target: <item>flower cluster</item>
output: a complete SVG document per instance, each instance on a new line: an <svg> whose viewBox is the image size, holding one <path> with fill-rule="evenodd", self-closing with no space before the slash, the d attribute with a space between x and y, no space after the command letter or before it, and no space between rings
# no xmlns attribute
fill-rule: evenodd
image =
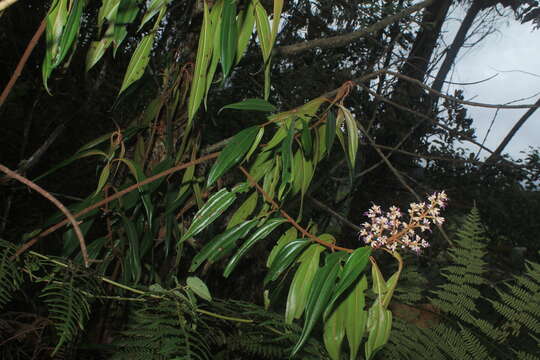
<svg viewBox="0 0 540 360"><path fill-rule="evenodd" d="M381 210L380 206L374 205L364 214L371 220L362 224L362 228L359 234L360 238L367 244L374 248L384 247L392 252L399 248L408 248L418 253L424 248L428 247L429 243L416 233L417 229L421 232L430 231L430 224L442 225L445 219L440 216L440 210L446 206L447 196L444 191L434 194L428 197L428 202L412 203L408 211L408 222L401 219L404 216L398 207L393 206L385 213Z"/></svg>

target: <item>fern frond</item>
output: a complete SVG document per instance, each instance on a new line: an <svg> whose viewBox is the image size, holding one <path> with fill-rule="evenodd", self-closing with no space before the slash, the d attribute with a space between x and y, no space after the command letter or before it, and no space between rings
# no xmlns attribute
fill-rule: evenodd
<svg viewBox="0 0 540 360"><path fill-rule="evenodd" d="M51 281L43 290L41 296L48 307L49 317L53 322L55 328L59 339L57 344L53 352L53 356L65 344L73 340L80 330L83 330L86 322L90 314L90 305L85 294L75 286L75 277L71 274L66 282Z"/></svg>
<svg viewBox="0 0 540 360"><path fill-rule="evenodd" d="M15 265L13 261L10 261L10 257L15 254L15 246L7 241L0 239L0 310L2 310L3 306L10 301L13 293L18 290L22 282L22 277L20 272Z"/></svg>

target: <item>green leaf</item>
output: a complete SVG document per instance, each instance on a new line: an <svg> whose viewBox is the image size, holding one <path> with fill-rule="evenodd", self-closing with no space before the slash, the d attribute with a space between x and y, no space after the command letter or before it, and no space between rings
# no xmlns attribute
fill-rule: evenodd
<svg viewBox="0 0 540 360"><path fill-rule="evenodd" d="M378 300L377 300L375 304L370 308L368 316L368 324L369 334L368 339L365 344L365 356L367 360L372 359L376 352L382 348L387 343L391 331L392 321L392 313L388 310L384 309Z"/></svg>
<svg viewBox="0 0 540 360"><path fill-rule="evenodd" d="M386 284L387 290L386 294L384 295L382 303L383 303L383 307L386 309L388 306L391 300L398 281L400 276L401 271L397 271L390 277Z"/></svg>
<svg viewBox="0 0 540 360"><path fill-rule="evenodd" d="M102 27L105 20L112 24L114 29L114 25L116 17L121 0L103 0L97 16L98 28L100 31Z"/></svg>
<svg viewBox="0 0 540 360"><path fill-rule="evenodd" d="M267 259L266 267L270 268L277 254L280 252L283 247L297 238L297 230L293 227L291 227L279 238L276 244L272 249Z"/></svg>
<svg viewBox="0 0 540 360"><path fill-rule="evenodd" d="M68 17L66 24L59 42L58 53L53 63L53 68L56 68L62 61L70 50L73 43L78 34L79 30L82 13L85 4L85 0L74 0L73 4Z"/></svg>
<svg viewBox="0 0 540 360"><path fill-rule="evenodd" d="M197 295L203 299L208 301L212 301L212 299L211 295L207 286L200 278L196 277L187 277L186 282L187 286Z"/></svg>
<svg viewBox="0 0 540 360"><path fill-rule="evenodd" d="M234 0L224 0L224 3L222 15L222 20L220 34L221 61L224 80L227 78L236 56L237 38L236 9L236 4Z"/></svg>
<svg viewBox="0 0 540 360"><path fill-rule="evenodd" d="M348 316L346 304L342 303L334 310L325 322L323 333L323 338L325 346L332 360L341 360L341 347L345 334L345 322Z"/></svg>
<svg viewBox="0 0 540 360"><path fill-rule="evenodd" d="M326 125L327 123L326 134L326 147L328 154L331 152L332 147L335 140L336 130L336 119L335 115L333 111L329 111L327 118Z"/></svg>
<svg viewBox="0 0 540 360"><path fill-rule="evenodd" d="M108 180L110 175L110 163L107 163L102 170L99 179L97 188L94 194L96 194L100 193L103 188Z"/></svg>
<svg viewBox="0 0 540 360"><path fill-rule="evenodd" d="M240 224L232 228L217 236L204 246L193 259L189 272L193 272L206 260L214 261L220 258L227 251L224 251L232 245L239 239L247 235L248 232L257 224L257 220L251 220Z"/></svg>
<svg viewBox="0 0 540 360"><path fill-rule="evenodd" d="M289 130L288 128L287 136L283 142L281 148L281 152L283 161L282 174L282 184L286 184L292 182L293 178L292 159L293 161L292 146L295 131L294 124L294 120L290 125Z"/></svg>
<svg viewBox="0 0 540 360"><path fill-rule="evenodd" d="M92 41L88 50L86 60L86 65L85 70L88 71L100 60L107 50L111 44L113 40L109 36L105 35L104 38L99 41ZM109 31L107 29L107 34Z"/></svg>
<svg viewBox="0 0 540 360"><path fill-rule="evenodd" d="M280 20L283 7L284 4L284 0L274 0L273 13L272 27L271 36L271 41L272 47L275 42L278 33Z"/></svg>
<svg viewBox="0 0 540 360"><path fill-rule="evenodd" d="M297 353L307 340L316 323L317 323L328 304L340 269L340 260L344 254L339 252L329 254L326 258L326 264L317 271L310 289L306 306L306 312L304 324L300 338L293 348L291 355L292 357Z"/></svg>
<svg viewBox="0 0 540 360"><path fill-rule="evenodd" d="M250 161L249 160L251 156L258 147L262 138L264 134L264 127L261 127L259 130L255 139L246 156L246 161Z"/></svg>
<svg viewBox="0 0 540 360"><path fill-rule="evenodd" d="M272 112L277 110L276 107L265 100L257 98L251 98L240 102L227 105L220 109L220 112L225 109L232 109L248 111Z"/></svg>
<svg viewBox="0 0 540 360"><path fill-rule="evenodd" d="M364 308L365 306L365 292L368 286L365 274L356 284L353 289L344 301L347 309L347 316L345 322L345 328L349 346L350 360L354 360L357 359L358 350L365 332L366 328L368 313Z"/></svg>
<svg viewBox="0 0 540 360"><path fill-rule="evenodd" d="M47 81L54 68L53 64L55 63L59 48L60 41L68 15L68 0L54 0L46 17L46 48L44 60L42 67L42 76L45 89L49 92Z"/></svg>
<svg viewBox="0 0 540 360"><path fill-rule="evenodd" d="M302 121L303 125L301 137L301 141L303 150L306 157L310 157L312 152L313 144L311 133L311 131L309 127L309 122L307 121Z"/></svg>
<svg viewBox="0 0 540 360"><path fill-rule="evenodd" d="M227 278L234 269L239 261L252 246L258 241L264 238L269 235L272 231L282 223L286 222L286 220L281 218L272 219L267 222L263 225L258 227L258 228L243 244L238 250L237 252L230 260L224 271L223 275Z"/></svg>
<svg viewBox="0 0 540 360"><path fill-rule="evenodd" d="M344 107L340 105L340 109L343 113L347 130L347 135L348 139L347 144L348 156L350 163L351 169L354 170L356 162L356 155L358 150L358 146L359 134L358 127L356 121L350 111Z"/></svg>
<svg viewBox="0 0 540 360"><path fill-rule="evenodd" d="M151 32L143 38L137 47L131 58L130 62L126 71L119 94L120 94L126 89L133 83L141 78L148 64L150 58L150 54L154 40L155 32Z"/></svg>
<svg viewBox="0 0 540 360"><path fill-rule="evenodd" d="M193 80L191 87L190 96L188 102L188 128L190 128L193 119L200 105L206 91L207 73L208 66L212 55L213 35L213 30L211 22L209 19L209 13L206 1L204 1L203 23L201 29L199 40Z"/></svg>
<svg viewBox="0 0 540 360"><path fill-rule="evenodd" d="M137 31L140 31L145 24L157 14L165 8L166 8L170 0L152 0L148 6L144 16L143 17Z"/></svg>
<svg viewBox="0 0 540 360"><path fill-rule="evenodd" d="M294 153L292 167L297 170L293 179L291 189L291 195L293 196L297 194L301 190L302 186L304 171L303 173L304 159L300 149Z"/></svg>
<svg viewBox="0 0 540 360"><path fill-rule="evenodd" d="M207 100L208 94L213 82L214 76L221 58L221 43L220 39L221 31L221 16L223 8L224 2L223 0L220 0L215 3L210 12L210 26L214 33L212 41L212 57L208 71L206 75L207 77L206 85L204 103L206 109L207 106Z"/></svg>
<svg viewBox="0 0 540 360"><path fill-rule="evenodd" d="M298 239L293 241L292 241L283 246L272 262L269 270L264 280L265 285L269 282L276 280L281 274L284 271L295 261L298 256L311 241L304 239Z"/></svg>
<svg viewBox="0 0 540 360"><path fill-rule="evenodd" d="M329 315L333 306L338 299L345 291L349 289L352 284L356 282L367 265L371 251L371 247L366 246L357 249L351 254L349 256L341 273L339 281L332 296L332 298L325 313L325 317Z"/></svg>
<svg viewBox="0 0 540 360"><path fill-rule="evenodd" d="M318 244L312 244L300 257L298 261L300 264L291 283L287 299L285 315L285 323L290 324L292 323L293 319L299 319L302 315L304 311L307 299L313 279L319 267L320 253L324 251L324 247ZM294 228L291 229L296 231Z"/></svg>
<svg viewBox="0 0 540 360"><path fill-rule="evenodd" d="M257 205L258 199L258 192L254 191L240 207L236 211L232 216L226 228L229 229L238 224L244 221L255 209Z"/></svg>
<svg viewBox="0 0 540 360"><path fill-rule="evenodd" d="M114 48L114 54L125 38L127 34L127 25L131 24L135 19L139 11L138 0L121 0L116 16L116 20L114 26L114 33L113 38Z"/></svg>
<svg viewBox="0 0 540 360"><path fill-rule="evenodd" d="M375 262L373 262L372 265L372 275L373 287L373 291L380 296L384 295L387 291L386 283L382 274L380 270Z"/></svg>
<svg viewBox="0 0 540 360"><path fill-rule="evenodd" d="M197 234L209 225L225 211L229 208L229 207L236 199L236 193L230 192L226 189L222 189L211 196L203 207L196 214L189 228L179 241L182 242Z"/></svg>
<svg viewBox="0 0 540 360"><path fill-rule="evenodd" d="M153 220L153 214L154 208L150 196L148 192L148 185L144 185L146 186L138 187L138 189L142 199L143 205L145 207L148 223L152 224ZM140 165L134 161L129 159L124 158L120 158L115 161L121 161L126 164L137 182L143 181L146 177Z"/></svg>
<svg viewBox="0 0 540 360"><path fill-rule="evenodd" d="M212 167L208 175L207 184L208 187L212 185L215 181L231 168L239 163L244 157L249 150L255 139L259 131L260 126L253 126L239 132L223 150L220 154L217 160Z"/></svg>
<svg viewBox="0 0 540 360"><path fill-rule="evenodd" d="M239 33L236 52L236 64L240 61L244 54L249 44L253 32L255 21L255 15L253 2L249 2L249 4L244 16Z"/></svg>
<svg viewBox="0 0 540 360"><path fill-rule="evenodd" d="M256 19L257 32L263 57L265 65L269 59L271 54L272 44L272 37L270 27L270 23L265 9L259 0L254 0L255 8L255 21Z"/></svg>
<svg viewBox="0 0 540 360"><path fill-rule="evenodd" d="M126 269L124 270L129 271L131 276L131 280L136 283L139 281L141 274L141 265L140 246L139 237L134 223L125 216L121 216L123 224L124 229L126 232L127 237L129 246L128 247L126 259Z"/></svg>

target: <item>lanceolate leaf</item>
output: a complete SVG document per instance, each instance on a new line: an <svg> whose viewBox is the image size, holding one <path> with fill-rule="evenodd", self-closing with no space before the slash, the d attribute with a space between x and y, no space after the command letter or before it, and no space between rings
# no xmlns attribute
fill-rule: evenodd
<svg viewBox="0 0 540 360"><path fill-rule="evenodd" d="M243 130L235 136L220 154L216 162L215 162L208 175L207 186L211 186L216 180L232 167L241 161L249 150L253 143L256 137L260 127L258 126L254 126Z"/></svg>
<svg viewBox="0 0 540 360"><path fill-rule="evenodd" d="M98 28L100 31L105 20L107 20L109 23L115 23L116 17L121 0L103 0L100 9L98 13Z"/></svg>
<svg viewBox="0 0 540 360"><path fill-rule="evenodd" d="M124 77L121 88L119 94L120 94L126 89L133 83L141 78L145 70L150 58L150 54L154 40L155 32L151 32L144 37L139 44L137 48L133 54Z"/></svg>
<svg viewBox="0 0 540 360"><path fill-rule="evenodd" d="M230 104L223 107L220 112L225 109L248 110L253 111L270 112L277 111L276 107L265 100L256 98L248 99L237 103Z"/></svg>
<svg viewBox="0 0 540 360"><path fill-rule="evenodd" d="M345 334L345 323L347 315L346 303L342 303L333 311L326 321L324 327L323 339L326 348L332 360L341 360L341 347Z"/></svg>
<svg viewBox="0 0 540 360"><path fill-rule="evenodd" d="M271 38L271 42L272 46L274 45L279 29L280 20L283 7L284 4L284 0L274 0L273 15L272 27Z"/></svg>
<svg viewBox="0 0 540 360"><path fill-rule="evenodd" d="M254 191L246 200L236 211L232 216L226 228L229 229L242 222L253 212L257 205L258 196L258 192Z"/></svg>
<svg viewBox="0 0 540 360"><path fill-rule="evenodd" d="M336 252L327 256L325 265L317 271L309 292L306 308L305 320L302 332L298 341L293 348L291 356L294 356L300 349L307 340L316 323L320 318L328 304L340 269L340 260L344 253Z"/></svg>
<svg viewBox="0 0 540 360"><path fill-rule="evenodd" d="M127 271L130 273L132 281L136 283L139 281L141 274L141 267L140 244L139 237L137 231L133 222L126 217L122 215L122 220L123 224L128 240L129 245L127 250L126 261L126 267L125 271Z"/></svg>
<svg viewBox="0 0 540 360"><path fill-rule="evenodd" d="M267 260L266 267L270 268L276 256L281 250L283 247L297 238L297 230L293 227L291 227L283 234L277 242L277 243L273 248L270 253Z"/></svg>
<svg viewBox="0 0 540 360"><path fill-rule="evenodd" d="M302 121L303 125L301 139L302 147L304 151L305 156L309 158L311 155L313 144L311 133L309 126L309 122L307 121Z"/></svg>
<svg viewBox="0 0 540 360"><path fill-rule="evenodd" d="M56 68L62 61L70 50L73 43L78 34L79 30L82 13L85 4L85 0L74 0L73 4L71 9L63 32L59 44L59 50L57 55L53 63L53 68Z"/></svg>
<svg viewBox="0 0 540 360"><path fill-rule="evenodd" d="M248 162L251 156L255 151L257 149L264 134L264 127L261 127L259 130L255 139L246 156L246 159Z"/></svg>
<svg viewBox="0 0 540 360"><path fill-rule="evenodd" d="M372 359L375 354L380 348L387 343L391 331L392 321L392 313L388 310L384 309L378 299L369 310L368 319L368 326L369 334L368 339L365 344L365 358L368 360Z"/></svg>
<svg viewBox="0 0 540 360"><path fill-rule="evenodd" d="M208 67L212 53L213 38L212 25L210 21L208 7L206 1L204 1L204 6L203 23L201 29L193 78L190 95L188 102L188 129L200 105L206 90L207 72Z"/></svg>
<svg viewBox="0 0 540 360"><path fill-rule="evenodd" d="M169 0L152 0L149 5L145 14L142 19L138 29L139 32L143 26L157 14L163 9L166 7L169 2Z"/></svg>
<svg viewBox="0 0 540 360"><path fill-rule="evenodd" d="M282 272L288 268L296 259L299 255L310 242L309 240L303 239L297 239L285 245L279 252L275 257L266 276L264 280L265 286L268 282L276 280Z"/></svg>
<svg viewBox="0 0 540 360"><path fill-rule="evenodd" d="M381 272L376 263L372 263L372 272L373 290L375 293L382 297L387 291L386 283Z"/></svg>
<svg viewBox="0 0 540 360"><path fill-rule="evenodd" d="M276 228L287 220L280 218L276 219L272 219L267 222L263 225L259 227L243 244L238 250L236 254L231 258L227 266L224 271L223 275L227 278L237 265L239 261L252 246L258 241L265 238L267 236Z"/></svg>
<svg viewBox="0 0 540 360"><path fill-rule="evenodd" d="M226 189L222 189L211 196L203 207L196 214L188 230L182 237L181 242L197 234L209 225L226 210L236 199L236 193L230 192Z"/></svg>
<svg viewBox="0 0 540 360"><path fill-rule="evenodd" d="M350 111L344 107L339 108L343 113L347 130L347 135L348 139L347 144L347 148L351 169L355 170L354 169L356 161L356 156L358 149L359 132L358 127L356 121Z"/></svg>
<svg viewBox="0 0 540 360"><path fill-rule="evenodd" d="M221 43L220 39L221 21L222 23L221 16L223 8L224 0L220 0L215 3L210 12L210 25L213 32L212 45L213 43L212 57L208 71L206 75L207 77L205 93L204 104L206 109L207 104L207 100L208 94L213 82L214 76L221 58Z"/></svg>
<svg viewBox="0 0 540 360"><path fill-rule="evenodd" d="M244 17L239 33L237 45L236 58L236 64L240 61L244 54L246 50L252 35L254 27L255 21L255 15L254 8L252 0L249 4L244 16Z"/></svg>
<svg viewBox="0 0 540 360"><path fill-rule="evenodd" d="M289 126L288 132L286 137L282 144L281 150L283 162L282 175L282 184L287 184L293 180L293 175L292 162L293 158L292 153L292 144L294 136L295 129L293 121Z"/></svg>
<svg viewBox="0 0 540 360"><path fill-rule="evenodd" d="M335 115L333 111L330 111L327 116L327 122L326 120L327 125L326 132L326 148L328 153L330 153L335 139L336 131L336 119Z"/></svg>
<svg viewBox="0 0 540 360"><path fill-rule="evenodd" d="M317 244L313 244L300 256L299 260L300 264L291 283L287 299L285 317L285 321L287 324L291 324L293 320L300 318L304 311L308 295L311 287L312 281L319 267L320 253L325 250L323 246Z"/></svg>
<svg viewBox="0 0 540 360"><path fill-rule="evenodd" d="M42 67L42 74L44 86L47 91L49 91L47 81L54 67L55 60L58 53L60 40L68 17L68 0L55 0L52 4L46 18L46 50L44 60Z"/></svg>
<svg viewBox="0 0 540 360"><path fill-rule="evenodd" d="M327 311L325 313L325 317L329 315L332 310L332 307L341 295L354 283L356 283L360 275L363 271L368 263L371 252L371 247L367 246L356 249L351 255L350 255L346 262L342 272L341 271L340 279L331 298Z"/></svg>
<svg viewBox="0 0 540 360"><path fill-rule="evenodd" d="M227 78L236 56L237 40L236 8L235 0L224 0L224 3L222 15L222 19L220 31L221 61L224 79Z"/></svg>
<svg viewBox="0 0 540 360"><path fill-rule="evenodd" d="M138 0L121 0L116 16L116 20L114 26L114 33L113 37L114 47L114 54L127 35L127 31L126 27L134 21L138 13L139 9L138 4Z"/></svg>
<svg viewBox="0 0 540 360"><path fill-rule="evenodd" d="M257 220L250 220L234 227L217 236L201 249L197 255L193 258L191 267L188 271L193 272L207 259L214 260L218 259L225 251L229 246L234 244L239 239L247 235L248 232L257 224Z"/></svg>
<svg viewBox="0 0 540 360"><path fill-rule="evenodd" d="M362 276L361 280L357 282L352 291L347 297L344 302L347 309L347 316L345 322L345 328L349 346L350 360L356 360L361 341L366 329L368 312L364 309L365 305L365 292L368 286L366 276Z"/></svg>
<svg viewBox="0 0 540 360"><path fill-rule="evenodd" d="M266 11L262 5L258 0L254 0L255 6L255 17L257 29L257 32L261 48L263 54L263 58L265 63L269 60L271 52L272 47L271 38L271 34L270 25Z"/></svg>

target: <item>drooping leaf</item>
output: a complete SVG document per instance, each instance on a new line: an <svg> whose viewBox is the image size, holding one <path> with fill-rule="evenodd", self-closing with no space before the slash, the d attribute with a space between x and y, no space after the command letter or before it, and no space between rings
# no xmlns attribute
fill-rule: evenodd
<svg viewBox="0 0 540 360"><path fill-rule="evenodd" d="M54 68L53 64L55 63L59 48L60 41L68 15L68 0L54 0L46 17L46 48L44 60L42 67L42 76L45 89L49 92L47 81Z"/></svg>
<svg viewBox="0 0 540 360"><path fill-rule="evenodd" d="M285 315L285 321L287 324L291 324L293 320L301 317L305 308L307 299L313 279L319 267L320 253L324 251L324 247L318 244L312 244L300 257L298 261L300 264L291 283L287 299Z"/></svg>
<svg viewBox="0 0 540 360"><path fill-rule="evenodd" d="M332 307L338 299L345 291L349 289L352 284L356 282L368 263L371 252L371 247L366 246L357 249L351 254L349 256L340 275L340 279L330 300L328 309L325 313L325 317L329 315L330 311L332 311Z"/></svg>
<svg viewBox="0 0 540 360"><path fill-rule="evenodd" d="M121 0L103 0L97 16L98 30L102 30L101 29L105 20L106 20L114 26L115 21L118 10Z"/></svg>
<svg viewBox="0 0 540 360"><path fill-rule="evenodd" d="M195 276L190 276L192 277L187 277L186 282L187 286L197 295L203 299L209 301L213 300L212 299L211 295L207 286L201 279Z"/></svg>
<svg viewBox="0 0 540 360"><path fill-rule="evenodd" d="M325 347L332 360L341 360L341 347L345 334L345 322L348 317L346 303L342 303L337 306L327 319L324 326L323 337Z"/></svg>
<svg viewBox="0 0 540 360"><path fill-rule="evenodd" d="M368 313L364 308L365 306L365 292L368 286L365 274L356 284L353 289L344 301L347 308L347 316L345 322L345 327L349 348L350 360L356 360L360 345L366 329Z"/></svg>
<svg viewBox="0 0 540 360"><path fill-rule="evenodd" d="M246 200L235 212L232 216L227 226L227 230L242 222L246 220L247 217L253 212L257 205L258 199L258 192L254 191Z"/></svg>
<svg viewBox="0 0 540 360"><path fill-rule="evenodd" d="M265 127L261 127L258 132L256 137L253 143L245 157L248 162L251 156L255 151L258 147L261 141L264 134L264 131Z"/></svg>
<svg viewBox="0 0 540 360"><path fill-rule="evenodd" d="M227 171L242 160L252 145L259 131L259 126L253 126L239 132L223 150L209 172L207 182L207 186L210 186Z"/></svg>
<svg viewBox="0 0 540 360"><path fill-rule="evenodd" d="M220 38L221 60L223 75L225 80L228 76L231 68L236 58L237 38L236 9L236 4L234 0L224 0L221 25L220 30Z"/></svg>
<svg viewBox="0 0 540 360"><path fill-rule="evenodd" d="M107 163L102 170L99 178L98 183L97 190L96 188L95 194L98 194L102 190L109 178L110 174L110 163Z"/></svg>
<svg viewBox="0 0 540 360"><path fill-rule="evenodd" d="M124 77L121 88L118 94L120 94L132 84L141 78L148 64L150 58L150 54L154 40L155 32L151 32L144 37L140 42L132 56Z"/></svg>
<svg viewBox="0 0 540 360"><path fill-rule="evenodd" d="M318 321L326 308L331 297L340 268L340 260L344 254L340 252L327 255L325 265L317 271L311 286L308 297L306 307L306 311L304 325L299 339L293 348L291 354L292 357L297 353L307 340L315 325Z"/></svg>
<svg viewBox="0 0 540 360"><path fill-rule="evenodd" d="M88 71L100 60L107 50L111 44L112 40L110 36L105 35L104 38L99 41L95 41L91 42L90 46L87 53L85 70ZM108 33L111 28L110 26L106 33Z"/></svg>
<svg viewBox="0 0 540 360"><path fill-rule="evenodd" d="M227 189L222 189L211 196L203 207L196 214L189 228L179 241L182 242L191 237L197 234L209 225L225 211L229 208L229 207L236 199L236 193L228 191Z"/></svg>
<svg viewBox="0 0 540 360"><path fill-rule="evenodd" d="M229 246L234 245L237 240L246 236L251 229L257 224L257 220L252 220L241 223L217 236L202 248L197 255L193 258L191 266L189 270L191 272L195 271L204 261L209 260L214 261L220 258L225 253Z"/></svg>
<svg viewBox="0 0 540 360"><path fill-rule="evenodd" d="M328 153L330 153L335 139L336 131L336 119L335 115L333 111L330 111L327 116L327 120L326 122L327 126L326 131L326 148Z"/></svg>
<svg viewBox="0 0 540 360"><path fill-rule="evenodd" d="M239 31L237 46L236 55L236 63L238 63L244 55L247 48L252 35L255 23L255 15L253 2L249 2L249 4L244 16L242 24Z"/></svg>
<svg viewBox="0 0 540 360"><path fill-rule="evenodd" d="M378 266L374 261L372 264L372 275L373 287L373 291L380 296L383 296L387 291L386 283L382 274Z"/></svg>
<svg viewBox="0 0 540 360"><path fill-rule="evenodd" d="M83 9L85 4L85 0L74 0L73 4L68 16L65 27L63 31L59 42L58 53L53 63L53 68L56 68L60 64L71 49L73 43L79 32L81 18Z"/></svg>
<svg viewBox="0 0 540 360"><path fill-rule="evenodd" d="M279 238L276 244L272 249L267 259L267 263L266 264L267 268L270 268L276 256L281 250L284 246L296 239L297 239L297 230L293 227L291 227Z"/></svg>
<svg viewBox="0 0 540 360"><path fill-rule="evenodd" d="M220 109L220 112L225 109L247 110L252 111L270 112L277 111L276 107L265 100L256 98L251 98L240 102L227 105Z"/></svg>
<svg viewBox="0 0 540 360"><path fill-rule="evenodd" d="M127 31L126 27L134 21L139 11L138 0L121 0L118 9L116 16L116 20L114 26L113 42L114 44L114 53L115 55L117 50L127 35Z"/></svg>
<svg viewBox="0 0 540 360"><path fill-rule="evenodd" d="M313 144L311 133L309 126L309 122L305 121L302 121L303 125L301 137L302 148L303 148L305 156L309 158L311 155Z"/></svg>
<svg viewBox="0 0 540 360"><path fill-rule="evenodd" d="M188 129L191 125L191 123L200 105L206 91L207 73L208 66L212 55L213 36L213 28L209 16L208 5L204 0L203 21L200 33L195 67L188 104Z"/></svg>
<svg viewBox="0 0 540 360"><path fill-rule="evenodd" d="M294 121L290 126L287 133L287 137L285 139L282 144L281 151L283 161L282 174L282 184L286 184L292 182L293 178L292 159L293 161L292 146L295 130L294 125Z"/></svg>
<svg viewBox="0 0 540 360"><path fill-rule="evenodd" d="M140 244L139 237L135 226L131 220L124 216L122 216L122 220L123 226L127 236L129 245L127 251L126 260L126 266L125 271L129 271L131 280L136 283L139 281L141 274L141 267Z"/></svg>
<svg viewBox="0 0 540 360"><path fill-rule="evenodd" d="M143 204L145 208L148 222L152 223L153 219L153 215L154 209L153 203L151 201L150 196L147 185L138 188L141 196ZM129 159L124 158L120 158L115 161L121 161L127 165L131 173L135 178L137 182L143 181L146 177L140 165L134 161Z"/></svg>
<svg viewBox="0 0 540 360"><path fill-rule="evenodd" d="M263 57L265 64L269 59L271 54L272 44L272 37L270 27L270 23L265 9L259 0L254 0L255 8L255 17L257 29L257 34L258 36Z"/></svg>
<svg viewBox="0 0 540 360"><path fill-rule="evenodd" d="M137 31L140 31L145 24L161 11L166 8L166 7L170 1L171 0L151 0L150 4L149 4L145 13L141 21Z"/></svg>
<svg viewBox="0 0 540 360"><path fill-rule="evenodd" d="M236 254L231 258L223 273L224 277L228 277L234 269L238 263L240 259L244 256L247 251L253 247L257 241L263 239L270 234L273 230L286 221L287 220L280 218L272 219L268 221L263 225L258 227L258 228L242 245L238 250Z"/></svg>
<svg viewBox="0 0 540 360"><path fill-rule="evenodd" d="M382 348L387 342L391 331L392 321L392 313L388 310L384 309L378 299L372 306L369 311L368 318L368 325L367 325L369 333L368 338L365 344L365 356L366 360L372 359L376 352Z"/></svg>
<svg viewBox="0 0 540 360"><path fill-rule="evenodd" d="M343 113L347 130L347 146L348 156L350 163L351 169L354 170L356 161L356 155L358 150L359 134L358 126L354 117L349 110L342 106L340 106L340 109Z"/></svg>
<svg viewBox="0 0 540 360"><path fill-rule="evenodd" d="M275 42L279 29L280 20L283 7L284 4L284 0L274 0L273 13L272 25L271 36L271 41L272 47Z"/></svg>
<svg viewBox="0 0 540 360"><path fill-rule="evenodd" d="M207 74L207 78L206 85L204 101L205 109L207 106L207 100L208 94L213 82L214 76L221 58L221 43L220 39L221 33L221 21L222 23L221 15L223 10L224 0L220 0L215 3L210 12L210 25L213 32L213 39L211 40L213 45L212 53L212 57Z"/></svg>
<svg viewBox="0 0 540 360"><path fill-rule="evenodd" d="M283 246L272 262L269 270L264 280L265 286L268 282L276 280L296 259L299 255L310 242L309 240L303 239L298 239L293 241L292 241Z"/></svg>

